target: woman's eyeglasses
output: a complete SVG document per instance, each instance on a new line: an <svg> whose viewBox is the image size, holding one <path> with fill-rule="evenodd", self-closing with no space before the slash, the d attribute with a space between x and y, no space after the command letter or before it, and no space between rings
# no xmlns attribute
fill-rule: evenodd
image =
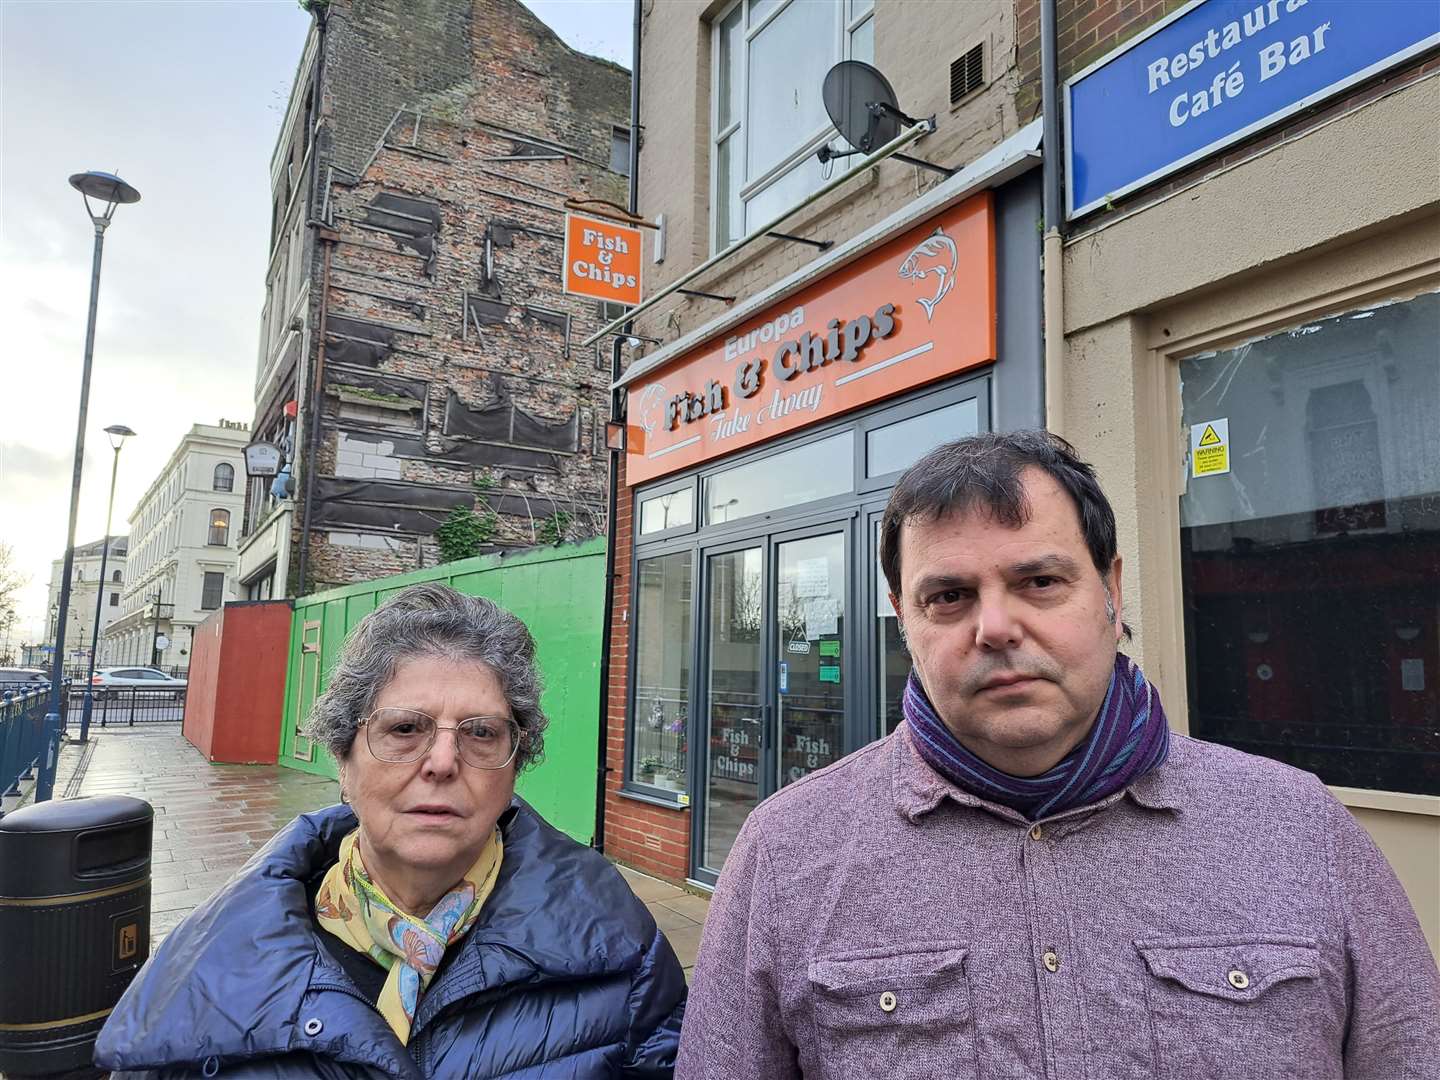
<svg viewBox="0 0 1440 1080"><path fill-rule="evenodd" d="M392 763L416 761L430 751L442 727L433 717L420 711L403 708L378 708L362 721L369 750L379 760ZM464 719L452 727L442 729L454 731L459 757L468 765L482 769L502 769L510 765L523 741L523 735L513 718L502 716L477 716Z"/></svg>

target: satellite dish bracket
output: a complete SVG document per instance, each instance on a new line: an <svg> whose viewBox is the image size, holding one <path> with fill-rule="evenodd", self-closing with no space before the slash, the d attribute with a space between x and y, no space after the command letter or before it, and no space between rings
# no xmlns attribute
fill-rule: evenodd
<svg viewBox="0 0 1440 1080"><path fill-rule="evenodd" d="M937 127L935 115L923 120L911 118L893 107L881 102L869 102L866 107L876 116L885 111L892 112L897 119L909 126L924 124L928 126L929 133L933 133ZM960 170L938 165L906 154L898 153L891 155L897 160L938 173L948 178ZM832 160L866 153L861 150L838 151L831 148L828 143L817 150L817 157L820 163L825 164Z"/></svg>

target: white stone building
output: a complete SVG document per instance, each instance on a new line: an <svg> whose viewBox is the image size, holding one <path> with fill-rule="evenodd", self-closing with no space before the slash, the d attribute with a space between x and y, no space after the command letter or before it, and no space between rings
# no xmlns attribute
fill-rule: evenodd
<svg viewBox="0 0 1440 1080"><path fill-rule="evenodd" d="M250 440L248 424L222 420L216 425L195 424L181 440L168 462L130 514L131 530L127 579L120 601L120 615L107 631L100 652L101 664L151 664L153 644L160 640L158 665L167 668L188 668L193 629L228 599L235 599L236 551L245 496L243 448Z"/></svg>
<svg viewBox="0 0 1440 1080"><path fill-rule="evenodd" d="M72 570L72 582L66 631L65 667L70 668L88 666L93 629L95 624L97 591L101 590L102 559L104 539L76 546ZM120 604L126 577L128 537L111 535L108 556L104 560L104 585L100 605L100 629L102 636L122 612ZM54 646L64 561L63 557L52 561L46 612L45 644Z"/></svg>

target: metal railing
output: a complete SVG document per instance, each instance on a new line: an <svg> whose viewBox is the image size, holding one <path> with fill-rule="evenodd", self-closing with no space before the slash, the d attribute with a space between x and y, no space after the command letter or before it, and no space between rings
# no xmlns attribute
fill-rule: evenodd
<svg viewBox="0 0 1440 1080"><path fill-rule="evenodd" d="M22 785L35 778L46 745L44 724L50 697L48 689L42 688L15 693L0 693L0 785L3 789L0 800L0 815L16 807L22 796Z"/></svg>
<svg viewBox="0 0 1440 1080"><path fill-rule="evenodd" d="M156 688L131 686L127 687L96 687L93 692L92 728L96 726L100 728L156 723L178 723L183 720L187 687L162 687ZM74 709L78 710L83 702L84 687L72 687L69 696Z"/></svg>

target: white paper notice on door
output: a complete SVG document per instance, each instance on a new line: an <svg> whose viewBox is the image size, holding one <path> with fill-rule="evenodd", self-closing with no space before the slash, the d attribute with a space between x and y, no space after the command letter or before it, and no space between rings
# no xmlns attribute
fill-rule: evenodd
<svg viewBox="0 0 1440 1080"><path fill-rule="evenodd" d="M810 599L805 608L806 638L813 641L827 635L834 635L838 633L839 607L836 602L827 598Z"/></svg>
<svg viewBox="0 0 1440 1080"><path fill-rule="evenodd" d="M800 559L796 565L796 595L800 597L825 597L829 595L829 560L823 557Z"/></svg>

